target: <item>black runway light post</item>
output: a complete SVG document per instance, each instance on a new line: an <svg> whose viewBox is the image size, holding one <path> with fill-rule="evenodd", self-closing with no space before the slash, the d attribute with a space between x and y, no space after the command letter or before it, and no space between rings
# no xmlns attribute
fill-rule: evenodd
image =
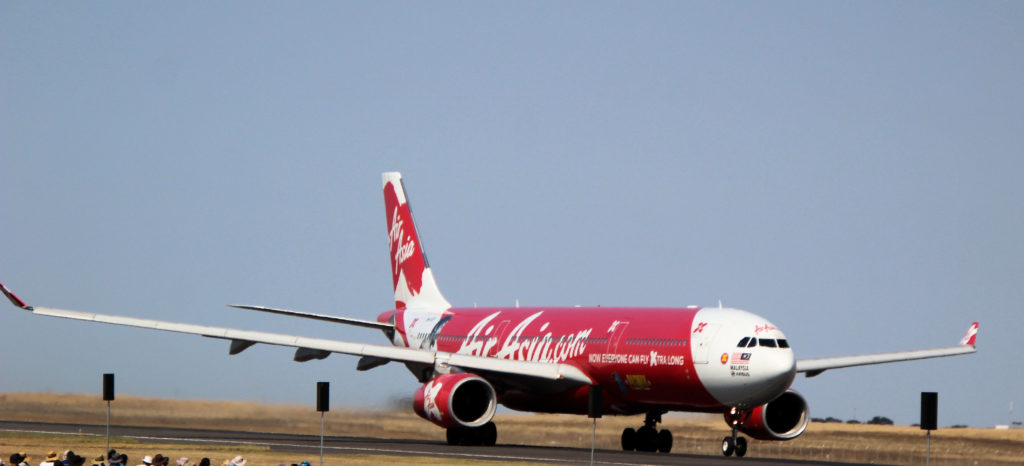
<svg viewBox="0 0 1024 466"><path fill-rule="evenodd" d="M106 451L109 452L110 448L109 438L110 436L110 411L111 401L115 400L114 377L114 373L105 373L103 376L103 399L107 404L106 436Z"/></svg>
<svg viewBox="0 0 1024 466"><path fill-rule="evenodd" d="M588 402L588 417L593 418L592 432L591 465L594 463L594 454L596 443L596 423L598 418L602 417L602 403L603 405L601 386L596 384L589 385L588 393L589 397Z"/></svg>
<svg viewBox="0 0 1024 466"><path fill-rule="evenodd" d="M937 392L921 392L921 417L920 426L922 430L926 430L927 443L926 452L926 465L930 464L930 432L937 429Z"/></svg>
<svg viewBox="0 0 1024 466"><path fill-rule="evenodd" d="M321 413L320 454L320 465L323 465L324 432L325 418L325 413L329 411L329 382L317 382L317 390L316 388L317 398L316 410Z"/></svg>

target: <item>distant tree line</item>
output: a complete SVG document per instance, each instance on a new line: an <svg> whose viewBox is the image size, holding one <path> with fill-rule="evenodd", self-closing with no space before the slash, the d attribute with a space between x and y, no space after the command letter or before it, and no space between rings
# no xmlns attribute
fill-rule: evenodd
<svg viewBox="0 0 1024 466"><path fill-rule="evenodd" d="M864 424L879 425L894 425L894 422L890 418L882 416L874 416L871 420L864 422ZM843 423L843 420L833 417L828 417L826 418L812 418L812 422L829 423ZM848 424L861 424L860 420L852 419L844 422Z"/></svg>

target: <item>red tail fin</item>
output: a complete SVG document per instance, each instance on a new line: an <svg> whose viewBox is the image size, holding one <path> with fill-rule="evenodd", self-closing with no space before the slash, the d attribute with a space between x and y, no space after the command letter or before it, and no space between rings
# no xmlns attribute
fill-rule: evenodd
<svg viewBox="0 0 1024 466"><path fill-rule="evenodd" d="M406 196L400 172L385 172L383 176L384 192L395 302L397 308L435 308L441 310L447 309L450 305L441 294L435 282L420 241Z"/></svg>

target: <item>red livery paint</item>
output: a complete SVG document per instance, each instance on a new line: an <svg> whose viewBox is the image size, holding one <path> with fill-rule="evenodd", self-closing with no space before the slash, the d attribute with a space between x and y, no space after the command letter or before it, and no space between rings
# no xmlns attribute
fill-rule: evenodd
<svg viewBox="0 0 1024 466"><path fill-rule="evenodd" d="M961 341L959 345L966 346L975 346L978 331L979 323L974 321L969 328L967 332Z"/></svg>
<svg viewBox="0 0 1024 466"><path fill-rule="evenodd" d="M496 404L494 391L484 379L475 375L463 373L452 373L438 376L424 384L414 395L414 410L419 416L445 428L477 427L489 421L494 412ZM477 403L468 402L456 403L457 396Z"/></svg>
<svg viewBox="0 0 1024 466"><path fill-rule="evenodd" d="M391 265L393 276L393 285L397 292L399 285L400 278L404 277L406 287L411 297L419 294L422 286L423 272L426 267L425 262L416 232L413 226L412 218L408 202L400 202L395 187L392 183L387 183L384 188L384 194L387 217L388 234L391 257ZM406 307L404 302L396 301L396 307L401 308Z"/></svg>

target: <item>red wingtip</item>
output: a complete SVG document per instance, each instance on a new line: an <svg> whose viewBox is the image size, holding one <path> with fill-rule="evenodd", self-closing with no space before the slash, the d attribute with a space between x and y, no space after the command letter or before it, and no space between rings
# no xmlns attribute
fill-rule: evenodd
<svg viewBox="0 0 1024 466"><path fill-rule="evenodd" d="M0 283L0 290L7 298L12 304L23 309L29 309L29 306L10 291L7 287Z"/></svg>
<svg viewBox="0 0 1024 466"><path fill-rule="evenodd" d="M979 326L979 322L973 322L969 328L967 332L959 344L969 346L975 346Z"/></svg>

